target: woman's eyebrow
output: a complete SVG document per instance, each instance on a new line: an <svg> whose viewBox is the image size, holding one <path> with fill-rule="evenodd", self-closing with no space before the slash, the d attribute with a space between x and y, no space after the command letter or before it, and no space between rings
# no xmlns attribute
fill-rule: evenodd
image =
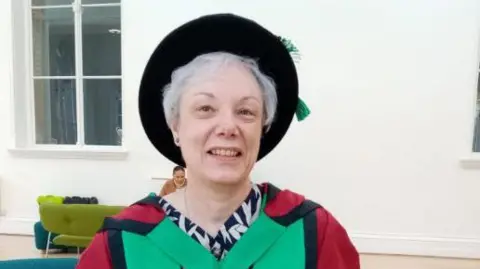
<svg viewBox="0 0 480 269"><path fill-rule="evenodd" d="M210 98L215 98L214 94L207 92L200 92L196 93L193 95L197 96L201 95L206 96Z"/></svg>

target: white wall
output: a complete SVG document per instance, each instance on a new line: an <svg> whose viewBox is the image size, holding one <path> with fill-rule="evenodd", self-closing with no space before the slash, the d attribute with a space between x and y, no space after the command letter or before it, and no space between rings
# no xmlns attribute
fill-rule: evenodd
<svg viewBox="0 0 480 269"><path fill-rule="evenodd" d="M254 175L256 181L267 180L303 193L330 209L348 229L361 252L370 252L469 257L480 257L480 169L466 169L460 165L460 159L470 155L478 61L479 21L480 10L475 0L319 1L269 1L185 1L123 0L123 20L125 144L129 152L128 159L121 161L30 159L12 157L7 150L11 129L12 109L10 101L10 15L7 7L0 10L0 77L2 88L0 95L0 174L3 178L3 204L6 215L0 222L0 232L32 232L31 221L37 218L36 196L43 194L97 196L107 204L128 204L159 188L159 182L150 180L150 176L168 176L173 165L156 153L144 135L137 113L137 90L144 66L155 46L172 28L199 15L215 12L233 12L253 18L277 33L292 38L301 51L303 58L299 67L302 97L311 107L313 115L304 122L294 124L282 144L266 159L257 165Z"/></svg>

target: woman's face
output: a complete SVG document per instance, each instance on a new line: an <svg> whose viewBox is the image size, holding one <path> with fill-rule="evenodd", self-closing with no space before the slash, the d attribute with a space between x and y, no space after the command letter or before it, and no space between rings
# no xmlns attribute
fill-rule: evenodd
<svg viewBox="0 0 480 269"><path fill-rule="evenodd" d="M184 180L185 176L185 172L182 170L176 170L173 174L173 179L177 181L178 182L182 182Z"/></svg>
<svg viewBox="0 0 480 269"><path fill-rule="evenodd" d="M174 135L178 136L182 153L191 178L197 178L223 184L234 184L247 179L257 158L262 130L263 102L261 91L256 80L247 68L239 65L230 65L187 86L180 102L180 114L179 119L173 126Z"/></svg>

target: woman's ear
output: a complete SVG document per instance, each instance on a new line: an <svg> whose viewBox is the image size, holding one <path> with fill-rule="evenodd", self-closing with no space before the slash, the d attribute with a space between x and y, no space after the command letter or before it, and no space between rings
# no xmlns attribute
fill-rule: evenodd
<svg viewBox="0 0 480 269"><path fill-rule="evenodd" d="M178 129L178 120L176 120L172 122L171 129L172 134L174 141L174 142L178 147L180 142L179 136Z"/></svg>

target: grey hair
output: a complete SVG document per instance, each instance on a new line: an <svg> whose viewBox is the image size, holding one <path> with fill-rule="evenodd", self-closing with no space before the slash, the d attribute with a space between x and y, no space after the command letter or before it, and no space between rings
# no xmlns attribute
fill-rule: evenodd
<svg viewBox="0 0 480 269"><path fill-rule="evenodd" d="M253 59L224 52L213 52L198 56L187 64L176 69L172 74L171 79L171 83L165 86L163 90L163 106L166 122L171 128L173 121L179 118L179 108L181 98L188 83L203 76L211 74L226 65L233 64L241 64L249 70L255 78L259 85L262 93L264 111L263 124L266 130L268 130L274 119L278 102L275 82L269 77L261 72L257 62Z"/></svg>

